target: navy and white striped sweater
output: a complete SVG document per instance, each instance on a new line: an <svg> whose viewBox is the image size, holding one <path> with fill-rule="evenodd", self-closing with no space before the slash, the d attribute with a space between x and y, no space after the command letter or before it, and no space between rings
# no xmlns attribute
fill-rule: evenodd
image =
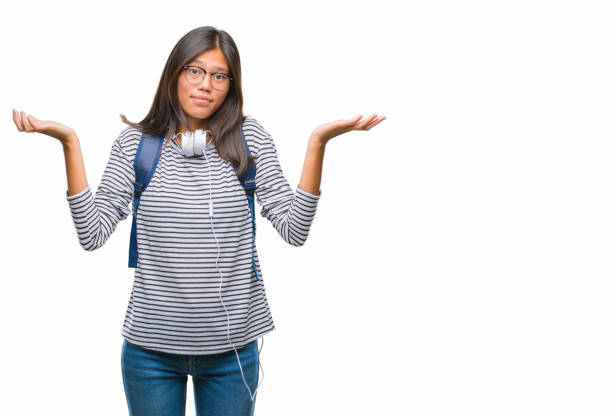
<svg viewBox="0 0 612 416"><path fill-rule="evenodd" d="M148 349L177 354L211 354L232 350L227 338L227 316L219 297L220 274L217 269L217 239L220 250L218 266L222 275L222 300L230 314L230 338L236 349L275 329L268 305L256 248L255 261L261 280L256 279L252 266L252 222L246 195L230 163L220 158L212 141L205 149L209 167L205 157L186 158L175 141L171 140L164 147L156 170L141 198L137 216L138 240L138 264L121 334L130 342ZM66 195L81 246L87 250L93 250L103 245L120 221L131 216L134 175L133 162L141 133L133 127L126 127L113 144L110 157L95 197L89 187L72 196ZM272 138L254 118L246 117L242 127L250 150L256 154L256 200L262 208L261 215L268 219L286 242L297 247L305 243L313 220L320 195L313 195L298 187L293 191L283 174ZM211 183L214 207L213 228L208 213Z"/></svg>

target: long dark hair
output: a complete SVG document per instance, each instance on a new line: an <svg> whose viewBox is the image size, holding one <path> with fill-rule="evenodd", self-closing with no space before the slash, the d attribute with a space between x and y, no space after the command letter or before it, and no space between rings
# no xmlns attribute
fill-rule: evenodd
<svg viewBox="0 0 612 416"><path fill-rule="evenodd" d="M167 60L149 113L138 123L129 122L123 113L120 116L123 122L147 134L164 138L164 146L177 132L179 121L185 126L189 126L184 112L180 105L178 97L178 78L182 73L182 68L197 56L209 50L220 48L229 67L229 72L233 79L228 92L223 103L208 120L207 126L214 139L216 149L221 158L237 165L236 173L239 177L246 172L248 163L256 157L256 154L248 158L241 134L241 127L245 117L243 113L243 101L241 79L241 68L239 52L231 36L226 32L210 26L204 26L192 30L183 36L173 48Z"/></svg>

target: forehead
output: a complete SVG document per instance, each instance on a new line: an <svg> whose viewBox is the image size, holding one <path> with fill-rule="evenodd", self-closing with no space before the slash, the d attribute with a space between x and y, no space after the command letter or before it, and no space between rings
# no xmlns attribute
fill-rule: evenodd
<svg viewBox="0 0 612 416"><path fill-rule="evenodd" d="M228 72L227 63L220 49L219 48L207 51L199 55L189 62L192 64L197 64L207 69L215 69L213 70Z"/></svg>

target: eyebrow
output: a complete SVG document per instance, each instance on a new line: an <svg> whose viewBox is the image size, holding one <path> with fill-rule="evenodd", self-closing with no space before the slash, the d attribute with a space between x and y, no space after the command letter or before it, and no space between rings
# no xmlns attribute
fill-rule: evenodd
<svg viewBox="0 0 612 416"><path fill-rule="evenodd" d="M225 68L218 66L213 66L213 68L219 71L223 71L226 72L229 71ZM190 62L193 62L201 64L205 64L205 63L199 60L194 60Z"/></svg>

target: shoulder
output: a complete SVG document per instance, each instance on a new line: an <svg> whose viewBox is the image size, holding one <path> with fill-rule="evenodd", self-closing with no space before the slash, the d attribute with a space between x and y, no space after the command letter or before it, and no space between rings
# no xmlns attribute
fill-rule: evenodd
<svg viewBox="0 0 612 416"><path fill-rule="evenodd" d="M128 126L121 131L118 136L113 145L114 147L118 147L119 150L123 152L130 161L131 162L133 161L138 148L139 143L142 132L136 128L131 126Z"/></svg>
<svg viewBox="0 0 612 416"><path fill-rule="evenodd" d="M242 126L245 138L249 147L249 150L253 153L258 153L262 147L266 144L274 144L271 135L264 128L255 118L250 116L246 116Z"/></svg>

